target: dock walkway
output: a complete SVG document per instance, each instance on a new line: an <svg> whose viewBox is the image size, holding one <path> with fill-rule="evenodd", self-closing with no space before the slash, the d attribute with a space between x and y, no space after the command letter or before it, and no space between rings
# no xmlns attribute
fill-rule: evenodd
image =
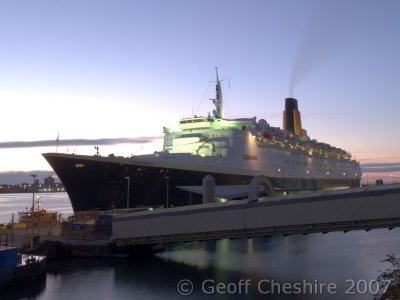
<svg viewBox="0 0 400 300"><path fill-rule="evenodd" d="M113 240L120 244L137 245L154 245L154 244L240 238L262 236L319 233L325 233L335 231L365 230L400 227L400 185L386 185L384 186L374 186L332 191L321 191L284 197L270 197L257 201L240 200L227 203L217 203L171 208L161 210L138 212L122 216L115 216L113 220Z"/></svg>

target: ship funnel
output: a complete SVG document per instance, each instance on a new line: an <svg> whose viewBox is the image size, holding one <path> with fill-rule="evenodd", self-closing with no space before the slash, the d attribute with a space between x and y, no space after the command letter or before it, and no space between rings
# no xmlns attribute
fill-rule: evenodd
<svg viewBox="0 0 400 300"><path fill-rule="evenodd" d="M283 129L294 133L297 135L302 135L303 133L302 127L301 124L301 119L300 112L298 109L298 103L297 99L293 98L286 98L285 101L285 109L283 112Z"/></svg>

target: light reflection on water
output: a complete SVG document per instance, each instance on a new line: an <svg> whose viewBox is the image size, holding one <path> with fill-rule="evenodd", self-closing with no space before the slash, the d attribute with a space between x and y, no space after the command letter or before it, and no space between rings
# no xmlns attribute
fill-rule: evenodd
<svg viewBox="0 0 400 300"><path fill-rule="evenodd" d="M15 221L19 220L18 219L18 211L23 211L31 208L32 204L32 200L33 196L32 193L17 193L13 194L0 194L0 223L7 223L11 221L12 214L14 213ZM55 210L62 214L64 218L72 214L72 207L69 200L67 193L35 193L35 201L39 196L41 204L41 207L45 208L48 210Z"/></svg>
<svg viewBox="0 0 400 300"><path fill-rule="evenodd" d="M216 296L220 299L373 299L371 294L346 295L345 291L350 287L346 280L375 280L387 265L381 262L389 254L396 253L399 257L400 241L400 229L389 230L381 229L367 232L361 231L342 233L317 234L235 240L224 240L213 242L184 244L173 247L151 259L141 260L93 259L76 259L53 262L49 263L46 279L43 283L20 289L7 290L1 294L1 299L109 299L169 299L186 298L179 295L176 288L178 282L184 278L193 281L194 291L189 299L214 298L216 295L206 295L202 289L202 283L208 279L227 284L231 283L238 284L242 278L251 280L251 285L247 293L231 295L225 294ZM262 295L257 288L257 284L264 279L272 279L281 284L303 282L334 283L338 286L337 293L333 295L324 294L312 295ZM69 204L65 194L52 203L47 203L45 207L57 209L57 205L64 210ZM0 196L0 204L4 199Z"/></svg>

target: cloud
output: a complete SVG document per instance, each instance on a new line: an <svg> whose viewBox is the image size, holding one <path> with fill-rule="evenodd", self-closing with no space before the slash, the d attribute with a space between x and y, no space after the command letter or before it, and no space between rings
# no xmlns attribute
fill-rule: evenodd
<svg viewBox="0 0 400 300"><path fill-rule="evenodd" d="M384 163L369 163L361 164L361 168L363 172L375 173L388 172L400 172L400 162L386 162Z"/></svg>
<svg viewBox="0 0 400 300"><path fill-rule="evenodd" d="M73 139L59 140L58 145L61 146L79 146L102 145L129 144L141 144L150 143L156 140L162 138L159 136L155 136L153 137L148 137L126 138L112 138L90 139ZM0 148L26 148L39 147L56 146L57 142L56 140L40 140L38 141L20 141L0 142Z"/></svg>

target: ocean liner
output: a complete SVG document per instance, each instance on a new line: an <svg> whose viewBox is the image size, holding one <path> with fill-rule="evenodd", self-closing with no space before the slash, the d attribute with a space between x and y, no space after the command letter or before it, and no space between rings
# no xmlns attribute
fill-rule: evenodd
<svg viewBox="0 0 400 300"><path fill-rule="evenodd" d="M221 85L216 69L216 97L212 101L215 108L209 116L194 116L181 119L176 127L164 128L164 141L163 150L149 154L128 157L104 156L97 154L93 156L57 153L44 153L43 155L63 183L68 194L74 211L90 210L159 205L176 206L201 203L201 196L192 188L201 186L203 178L209 174L215 179L216 187L231 185L233 191L235 187L248 185L254 176L263 175L267 177L275 191L285 193L303 190L334 189L359 186L361 175L359 163L345 150L311 139L301 125L301 118L297 100L293 98L285 98L285 109L283 113L283 128L270 126L266 120L254 118L224 119ZM245 196L238 193L237 198ZM235 199L234 195L228 199Z"/></svg>

